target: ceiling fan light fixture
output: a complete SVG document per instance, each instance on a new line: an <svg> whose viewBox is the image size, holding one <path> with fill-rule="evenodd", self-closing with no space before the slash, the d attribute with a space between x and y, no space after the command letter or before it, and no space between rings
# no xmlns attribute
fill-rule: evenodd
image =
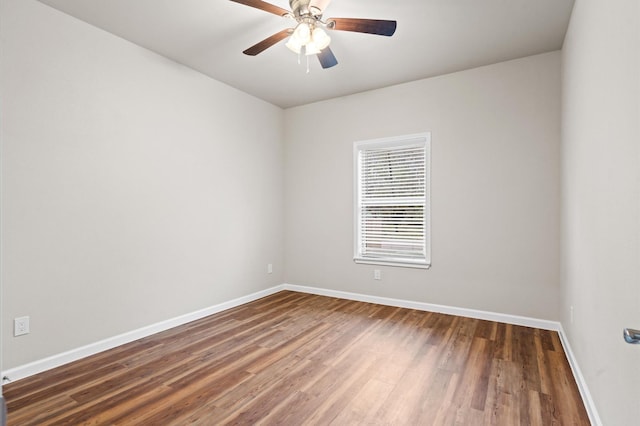
<svg viewBox="0 0 640 426"><path fill-rule="evenodd" d="M301 22L295 29L285 46L295 53L300 54L304 50L304 55L317 55L329 45L331 40L327 33L320 27L316 26L311 26L305 22Z"/></svg>
<svg viewBox="0 0 640 426"><path fill-rule="evenodd" d="M329 46L331 39L327 33L320 27L316 27L312 33L312 39L315 44L319 50L322 50Z"/></svg>
<svg viewBox="0 0 640 426"><path fill-rule="evenodd" d="M315 55L319 54L322 49L320 49L318 45L313 41L311 41L305 45L305 55L309 56L311 55Z"/></svg>
<svg viewBox="0 0 640 426"><path fill-rule="evenodd" d="M300 54L302 46L303 46L297 39L292 36L291 36L286 44L286 47L290 49L293 53Z"/></svg>
<svg viewBox="0 0 640 426"><path fill-rule="evenodd" d="M310 26L306 23L302 21L295 29L291 37L292 39L296 39L296 42L302 45L306 45L311 39L311 30Z"/></svg>

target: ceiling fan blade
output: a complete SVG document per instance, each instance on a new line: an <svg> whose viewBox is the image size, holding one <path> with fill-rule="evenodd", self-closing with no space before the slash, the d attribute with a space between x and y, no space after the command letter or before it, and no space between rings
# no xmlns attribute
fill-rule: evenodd
<svg viewBox="0 0 640 426"><path fill-rule="evenodd" d="M284 9L272 4L259 0L229 0L231 1L242 4L262 10L279 16L285 16L292 14L288 10Z"/></svg>
<svg viewBox="0 0 640 426"><path fill-rule="evenodd" d="M331 1L332 0L311 0L309 4L309 9L314 8L320 13L318 14L322 14L327 7Z"/></svg>
<svg viewBox="0 0 640 426"><path fill-rule="evenodd" d="M331 47L327 47L321 51L317 56L320 62L323 69L330 68L338 64L337 60L330 48Z"/></svg>
<svg viewBox="0 0 640 426"><path fill-rule="evenodd" d="M293 31L293 29L285 29L265 39L242 52L247 55L254 56L258 54L282 40L289 36Z"/></svg>
<svg viewBox="0 0 640 426"><path fill-rule="evenodd" d="M395 32L397 25L397 21L385 20L366 19L350 18L330 18L327 22L327 27L334 30L356 32L388 36L392 36Z"/></svg>

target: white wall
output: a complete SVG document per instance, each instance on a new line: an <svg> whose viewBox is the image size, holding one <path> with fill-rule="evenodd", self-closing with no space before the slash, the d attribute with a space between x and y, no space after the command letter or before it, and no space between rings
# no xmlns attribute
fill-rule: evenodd
<svg viewBox="0 0 640 426"><path fill-rule="evenodd" d="M621 330L626 327L640 328L640 12L640 0L576 0L562 55L563 119L562 180L563 184L562 303L562 322L604 425L625 425L638 424L638 402L640 398L640 347L624 344ZM575 322L571 323L570 309L573 305Z"/></svg>
<svg viewBox="0 0 640 426"><path fill-rule="evenodd" d="M285 111L286 141L285 158L285 236L286 282L352 292L554 320L558 320L560 204L560 52L536 56L294 108ZM382 281L373 281L373 266L353 263L353 232L352 145L354 141L423 132L432 131L432 240L433 266L430 270L382 267Z"/></svg>
<svg viewBox="0 0 640 426"><path fill-rule="evenodd" d="M4 370L282 283L283 111L32 0L2 0L1 37L3 251L2 256ZM12 318L25 315L31 318L31 334L13 338ZM266 264L274 263L274 274L266 275Z"/></svg>

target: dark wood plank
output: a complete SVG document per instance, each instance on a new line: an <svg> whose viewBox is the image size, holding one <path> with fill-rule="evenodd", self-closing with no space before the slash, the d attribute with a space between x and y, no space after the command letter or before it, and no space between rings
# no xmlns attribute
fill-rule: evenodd
<svg viewBox="0 0 640 426"><path fill-rule="evenodd" d="M454 316L284 291L5 386L4 395L8 402L10 425L99 424L153 424L172 425L195 424L390 424L541 425L556 424L589 425L589 421L557 333L548 331Z"/></svg>

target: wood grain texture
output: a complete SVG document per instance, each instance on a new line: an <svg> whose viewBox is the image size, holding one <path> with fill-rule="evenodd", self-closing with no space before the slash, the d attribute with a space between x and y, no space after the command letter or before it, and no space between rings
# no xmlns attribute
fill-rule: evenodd
<svg viewBox="0 0 640 426"><path fill-rule="evenodd" d="M285 291L248 304L181 326L5 386L9 425L210 425L214 424L263 425L354 425L589 425L589 421L557 333L493 322Z"/></svg>
<svg viewBox="0 0 640 426"><path fill-rule="evenodd" d="M251 56L255 56L263 51L288 37L293 33L293 29L284 29L259 42L243 51L244 54Z"/></svg>

